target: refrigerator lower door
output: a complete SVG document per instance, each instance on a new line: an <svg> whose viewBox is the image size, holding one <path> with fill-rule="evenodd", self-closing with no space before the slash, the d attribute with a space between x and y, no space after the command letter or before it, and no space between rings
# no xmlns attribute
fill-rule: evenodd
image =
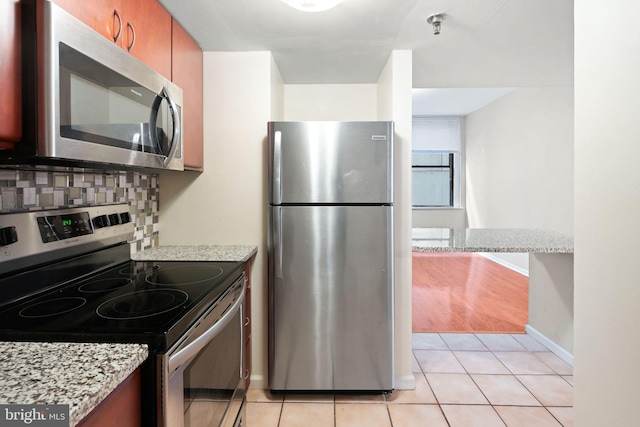
<svg viewBox="0 0 640 427"><path fill-rule="evenodd" d="M393 261L392 206L286 206L270 208L269 263L269 388L275 390L393 390Z"/></svg>

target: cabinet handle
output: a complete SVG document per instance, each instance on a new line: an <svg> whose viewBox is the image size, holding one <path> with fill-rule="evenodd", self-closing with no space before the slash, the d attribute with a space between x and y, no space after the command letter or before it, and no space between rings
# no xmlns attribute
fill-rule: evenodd
<svg viewBox="0 0 640 427"><path fill-rule="evenodd" d="M245 380L248 379L249 375L249 371L250 370L246 369L244 371L244 378Z"/></svg>
<svg viewBox="0 0 640 427"><path fill-rule="evenodd" d="M117 42L121 35L122 31L122 20L116 8L114 10L113 14L116 19L117 17L118 23L118 30L116 34L113 38L114 43Z"/></svg>
<svg viewBox="0 0 640 427"><path fill-rule="evenodd" d="M129 20L127 23L127 27L131 29L132 35L132 40L129 46L128 45L127 50L129 53L132 49L135 43L136 39L136 35L135 30L133 26Z"/></svg>
<svg viewBox="0 0 640 427"><path fill-rule="evenodd" d="M244 326L248 326L250 322L250 318L249 317L245 317Z"/></svg>

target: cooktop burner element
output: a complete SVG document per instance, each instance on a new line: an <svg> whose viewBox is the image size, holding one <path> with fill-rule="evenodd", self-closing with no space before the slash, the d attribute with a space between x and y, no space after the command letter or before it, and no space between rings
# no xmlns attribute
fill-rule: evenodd
<svg viewBox="0 0 640 427"><path fill-rule="evenodd" d="M68 297L64 298L56 298L29 305L21 310L20 309L19 316L26 318L41 318L63 314L77 309L83 306L88 301L84 298L78 297Z"/></svg>
<svg viewBox="0 0 640 427"><path fill-rule="evenodd" d="M137 276L139 274L145 273L145 275L151 274L152 272L156 271L161 267L158 265L149 265L149 263L143 262L138 263L132 263L123 268L119 272L119 274L129 277Z"/></svg>
<svg viewBox="0 0 640 427"><path fill-rule="evenodd" d="M198 265L196 266L186 266L170 267L155 271L147 276L145 280L149 283L155 285L171 285L176 286L197 284L215 279L223 274L223 269L216 266Z"/></svg>
<svg viewBox="0 0 640 427"><path fill-rule="evenodd" d="M123 287L133 283L133 280L124 278L116 278L114 279L106 279L94 280L77 287L80 292L92 293L109 291Z"/></svg>
<svg viewBox="0 0 640 427"><path fill-rule="evenodd" d="M98 307L96 311L99 316L109 319L137 319L159 315L180 307L188 298L188 294L182 290L164 289L154 289L134 292L116 297L105 302Z"/></svg>

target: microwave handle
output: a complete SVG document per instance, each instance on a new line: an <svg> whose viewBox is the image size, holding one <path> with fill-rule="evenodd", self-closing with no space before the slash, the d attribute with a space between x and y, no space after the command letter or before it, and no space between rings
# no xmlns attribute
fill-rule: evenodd
<svg viewBox="0 0 640 427"><path fill-rule="evenodd" d="M173 159L180 144L181 133L181 129L180 116L177 106L165 88L164 91L169 105L171 116L173 123L173 134L171 146L168 154L164 162L164 166L167 167L168 165Z"/></svg>
<svg viewBox="0 0 640 427"><path fill-rule="evenodd" d="M170 96L166 87L163 87L159 94L157 95L152 107L150 122L150 136L152 141L157 144L161 152L165 157L164 166L166 167L171 161L175 155L176 151L179 146L180 130L180 120L176 104ZM171 141L171 145L168 153L166 154L162 152L162 148L159 143L157 131L156 127L158 110L163 99L168 101L171 116L173 123L173 133Z"/></svg>

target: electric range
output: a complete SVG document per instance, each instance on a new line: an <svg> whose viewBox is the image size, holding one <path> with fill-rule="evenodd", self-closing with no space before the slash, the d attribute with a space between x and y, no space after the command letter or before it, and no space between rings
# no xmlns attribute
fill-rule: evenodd
<svg viewBox="0 0 640 427"><path fill-rule="evenodd" d="M244 408L243 368L244 364L242 325L244 318L244 296L246 288L242 262L134 261L130 260L130 241L133 235L133 224L127 203L67 209L0 214L0 341L141 343L148 345L150 358L142 365L143 396L142 407L146 425L175 426L187 424L189 409L194 399L186 397L205 389L218 403L210 408L219 408L221 395L228 403L219 414L220 423L242 419ZM199 371L212 371L218 372L203 384L188 386L205 377ZM173 397L185 395L184 400Z"/></svg>

